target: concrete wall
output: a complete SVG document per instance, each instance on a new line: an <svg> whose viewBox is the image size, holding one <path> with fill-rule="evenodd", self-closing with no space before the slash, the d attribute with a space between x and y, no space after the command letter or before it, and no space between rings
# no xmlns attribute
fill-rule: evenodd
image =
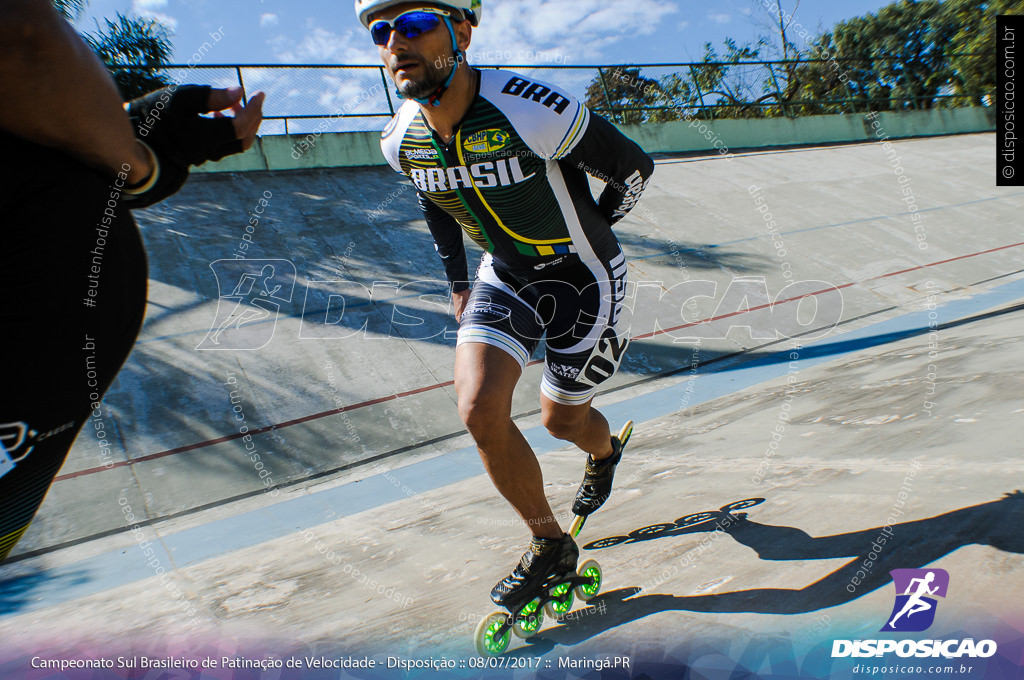
<svg viewBox="0 0 1024 680"><path fill-rule="evenodd" d="M723 120L710 122L700 120L621 126L622 130L650 153L707 151L717 149L721 152L768 147L864 141L887 135L892 138L918 137L995 131L994 114L986 107L879 113L872 121L861 115L836 115L750 120ZM386 164L379 149L379 135L376 131L375 132L325 133L316 137L304 135L277 135L263 137L246 153L202 166L196 172L237 172L253 170L281 170L378 165Z"/></svg>

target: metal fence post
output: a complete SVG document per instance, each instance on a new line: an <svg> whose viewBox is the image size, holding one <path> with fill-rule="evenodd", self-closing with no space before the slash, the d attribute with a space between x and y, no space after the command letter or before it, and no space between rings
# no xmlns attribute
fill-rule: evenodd
<svg viewBox="0 0 1024 680"><path fill-rule="evenodd" d="M843 83L846 90L846 101L842 102L844 106L843 111L845 113L856 113L855 93L850 84L850 79L848 76L845 83ZM842 72L848 75L849 68ZM867 108L870 114L870 103ZM840 63L837 59L836 64Z"/></svg>
<svg viewBox="0 0 1024 680"><path fill-rule="evenodd" d="M385 94L391 115L394 116L395 112L394 107L391 100L391 96L387 81L386 75L383 67L378 67L381 76Z"/></svg>
<svg viewBox="0 0 1024 680"><path fill-rule="evenodd" d="M239 82L239 86L242 88L243 102L246 98L246 94L244 82L242 76L241 67L237 65L235 66L236 74Z"/></svg>
<svg viewBox="0 0 1024 680"><path fill-rule="evenodd" d="M691 77L698 95L698 103L703 115L704 119L708 120L712 120L714 117L713 113L709 113L704 103L703 98L704 96L701 89L693 66L690 64L689 69Z"/></svg>
<svg viewBox="0 0 1024 680"><path fill-rule="evenodd" d="M613 108L611 98L607 86L602 66L598 68L600 79L608 107L616 121L614 122L622 123L623 121L619 111Z"/></svg>
<svg viewBox="0 0 1024 680"><path fill-rule="evenodd" d="M774 71L771 64L767 64L767 68L776 91L777 100L784 116L788 118L796 118L790 114L787 104L783 100L782 94L779 87Z"/></svg>

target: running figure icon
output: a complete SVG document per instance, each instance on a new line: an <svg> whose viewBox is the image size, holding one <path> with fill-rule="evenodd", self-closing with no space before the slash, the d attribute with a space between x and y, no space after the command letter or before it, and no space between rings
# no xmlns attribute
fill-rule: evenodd
<svg viewBox="0 0 1024 680"><path fill-rule="evenodd" d="M255 350L266 346L272 339L283 306L292 301L296 277L295 265L290 260L274 259L224 259L211 262L210 267L216 277L218 290L217 309L209 331L196 350Z"/></svg>
<svg viewBox="0 0 1024 680"><path fill-rule="evenodd" d="M890 620L888 626L895 627L896 621L906 613L907 618L916 613L928 610L932 608L932 604L921 598L925 595L930 595L934 594L938 591L939 587L930 588L929 586L934 580L935 576L934 572L929 571L924 578L918 578L912 579L907 589L903 594L910 596L903 607L895 617ZM911 594L911 591L915 586L917 583L917 590Z"/></svg>
<svg viewBox="0 0 1024 680"><path fill-rule="evenodd" d="M938 602L936 597L945 599L949 584L949 573L945 570L938 567L928 569L898 569L890 571L896 593L893 609L882 631L920 632L928 629L934 623Z"/></svg>
<svg viewBox="0 0 1024 680"><path fill-rule="evenodd" d="M269 318L273 312L277 311L278 306L274 302L266 303L262 298L272 298L281 290L282 286L278 284L271 288L270 283L276 272L275 267L271 265L265 265L259 274L251 273L243 274L235 288L230 295L224 297L230 299L238 298L235 308L231 313L218 327L217 331L211 335L210 340L215 344L220 344L219 337L224 331L233 326L239 328L245 324ZM263 284L257 295L258 284ZM267 308L267 304L272 305L272 309Z"/></svg>

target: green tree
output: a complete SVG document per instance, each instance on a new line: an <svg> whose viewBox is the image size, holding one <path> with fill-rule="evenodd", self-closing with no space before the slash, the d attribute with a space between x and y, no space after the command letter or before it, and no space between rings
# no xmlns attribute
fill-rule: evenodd
<svg viewBox="0 0 1024 680"><path fill-rule="evenodd" d="M762 43L740 46L731 39L725 41L726 54L721 58L711 43L705 44L705 53L702 62L692 65L687 71L669 74L658 79L642 75L640 67L621 66L604 68L588 85L586 104L590 107L610 114L618 123L635 124L682 119L692 116L707 115L707 106L716 105L728 115L753 116L766 115L758 104L776 95L770 94L758 97L756 93L762 82L751 78L752 73L747 66L727 63L758 58Z"/></svg>
<svg viewBox="0 0 1024 680"><path fill-rule="evenodd" d="M964 94L965 98L952 100L958 104L982 104L984 97L979 95L993 93L996 87L996 15L1024 15L1024 4L1019 0L947 0L944 4L944 10L948 16L947 20L958 28L947 50L950 57L950 65L954 75L950 87L951 94Z"/></svg>
<svg viewBox="0 0 1024 680"><path fill-rule="evenodd" d="M53 0L54 7L69 21L74 21L84 11L87 0Z"/></svg>
<svg viewBox="0 0 1024 680"><path fill-rule="evenodd" d="M836 49L831 43L831 35L826 34L819 39L815 48L804 55L807 60L794 66L788 73L784 99L787 103L787 112L792 116L820 115L840 113L850 110L846 100L858 95L850 84L850 70L851 64L824 57L833 55Z"/></svg>
<svg viewBox="0 0 1024 680"><path fill-rule="evenodd" d="M641 76L639 67L620 66L604 68L588 85L586 104L620 123L631 124L638 124L650 121L652 112L644 108L659 105L656 91L658 86L658 81Z"/></svg>
<svg viewBox="0 0 1024 680"><path fill-rule="evenodd" d="M854 96L872 99L872 109L930 108L935 105L935 98L949 83L953 74L945 51L958 30L939 0L900 0L880 9L877 14L871 14L841 22L822 38L824 54L828 44L834 47L828 53L838 58L855 60L843 65L850 67L850 86Z"/></svg>
<svg viewBox="0 0 1024 680"><path fill-rule="evenodd" d="M83 38L104 62L118 86L124 99L129 100L170 84L163 67L171 58L172 46L168 29L156 20L130 17L118 12L114 21L105 18L105 29L98 26L96 34L82 33ZM71 23L80 17L88 4L88 0L53 0L54 7Z"/></svg>
<svg viewBox="0 0 1024 680"><path fill-rule="evenodd" d="M115 22L105 18L106 26L95 35L84 35L86 40L107 66L115 80L125 100L130 100L170 84L163 69L170 59L172 47L167 29L157 21L125 16L118 11Z"/></svg>
<svg viewBox="0 0 1024 680"><path fill-rule="evenodd" d="M685 77L678 73L672 73L661 78L658 83L658 100L667 108L655 111L651 118L652 122L658 122L670 120L687 119L691 117L699 117L703 110L701 106L700 97L695 86L692 77Z"/></svg>
<svg viewBox="0 0 1024 680"><path fill-rule="evenodd" d="M762 117L776 115L774 108L765 105L773 100L777 102L779 98L771 72L760 65L747 65L739 62L759 60L766 42L763 38L755 44L738 45L732 38L724 40L725 55L720 55L711 43L705 43L703 60L692 67L693 88L704 105L715 106L713 117Z"/></svg>
<svg viewBox="0 0 1024 680"><path fill-rule="evenodd" d="M811 45L804 51L792 38L797 29L792 20L800 3L796 0L791 11L785 10L782 0L775 0L769 28L775 37L762 37L757 43L741 45L727 38L722 55L708 42L702 61L681 72L662 77L652 87L653 78L641 75L640 67L619 68L616 77L595 78L588 89L588 105L619 110L619 122L642 123L699 115L722 117L759 117L845 113L860 110L892 110L985 104L996 83L995 23L997 14L1024 14L1024 0L898 0L873 13L843 21L814 40L802 26L799 35ZM760 60L765 52L782 57L782 61L763 65L736 63Z"/></svg>

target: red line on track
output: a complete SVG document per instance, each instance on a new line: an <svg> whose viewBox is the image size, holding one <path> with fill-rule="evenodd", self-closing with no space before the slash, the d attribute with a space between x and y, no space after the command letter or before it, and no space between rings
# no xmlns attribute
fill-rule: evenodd
<svg viewBox="0 0 1024 680"><path fill-rule="evenodd" d="M272 425L249 430L245 433L237 433L164 451L135 458L125 461L120 461L106 467L92 468L57 476L55 482L87 475L136 463L148 461L221 443L238 439L247 435L255 435L314 420L324 417L410 396L424 392L453 385L454 381L441 383L367 401L314 414Z"/></svg>
<svg viewBox="0 0 1024 680"><path fill-rule="evenodd" d="M272 431L326 417L454 385L454 380L412 390L310 415L257 429L250 430L246 433L237 433L124 461L117 462L108 467L97 467L57 476L54 481L61 481L88 475L137 463L153 460L242 438L245 434L254 435ZM764 305L674 327L636 336L634 340L644 339L694 326L703 323L707 323L755 311L774 305L783 304L822 294L834 290L839 290L886 278L916 271L1016 247L1024 246L1023 242L1008 245L968 254L877 276L858 282L852 282ZM537 359L527 365L533 365L543 362Z"/></svg>

